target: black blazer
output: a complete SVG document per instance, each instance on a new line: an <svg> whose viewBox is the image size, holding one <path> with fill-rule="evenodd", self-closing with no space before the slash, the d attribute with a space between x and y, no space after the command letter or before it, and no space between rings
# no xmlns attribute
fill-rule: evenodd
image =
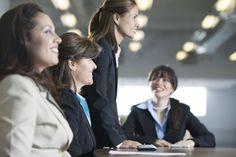
<svg viewBox="0 0 236 157"><path fill-rule="evenodd" d="M66 117L67 120L73 132L74 137L73 138L72 142L68 150L72 157L80 157L78 156L85 157L91 157L94 149L96 148L96 143L94 135L91 127L83 110L80 104L80 103L76 97L76 95L73 91L69 89L62 90L60 104L65 113Z"/></svg>
<svg viewBox="0 0 236 157"><path fill-rule="evenodd" d="M170 98L171 109L169 113L171 116L171 112L175 109L174 105L179 105L179 108L182 114L181 113L180 123L179 127L171 132L168 132L168 123L172 123L170 121L170 116L168 116L167 123L166 134L165 132L164 140L165 140L173 144L183 139L186 129L189 130L193 138L192 140L196 143L196 147L200 146L201 147L214 147L215 145L215 138L213 134L207 130L207 128L190 112L190 108L186 105L181 103L177 100L172 98ZM155 128L155 121L152 117L148 109L141 109L136 106L138 105L136 105L132 107L131 112L128 116L127 119L122 128L128 139L139 141L141 143L147 143L151 144L155 142L154 141L158 139Z"/></svg>
<svg viewBox="0 0 236 157"><path fill-rule="evenodd" d="M86 99L88 103L90 108L91 114L92 127L94 132L97 144L97 148L105 147L109 146L110 147L114 147L121 143L124 139L124 135L119 124L117 109L116 99L117 93L117 82L118 78L115 58L115 54L108 42L104 38L98 43L102 47L102 51L98 57L94 61L98 68L94 71L93 78L94 82L93 85L83 88L83 95Z"/></svg>

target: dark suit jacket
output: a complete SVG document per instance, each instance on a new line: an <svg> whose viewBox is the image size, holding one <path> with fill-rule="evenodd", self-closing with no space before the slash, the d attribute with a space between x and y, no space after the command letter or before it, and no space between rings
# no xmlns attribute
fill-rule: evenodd
<svg viewBox="0 0 236 157"><path fill-rule="evenodd" d="M175 108L174 109L174 105L179 105L180 109L181 113L182 112L180 120L180 126L176 129L169 133L168 123L170 123L170 116L169 117L168 115L166 134L165 132L164 140L168 141L171 143L175 143L183 139L185 132L186 129L188 129L193 137L192 141L193 140L196 144L196 148L197 146L204 147L214 147L215 145L215 138L213 134L209 132L205 126L190 112L190 108L186 105L181 103L177 100L172 98L170 98L171 109L169 113L169 115L172 113ZM148 144L154 143L154 141L158 139L155 128L155 122L150 113L147 109L141 109L137 107L137 105L135 105L134 107L133 105L131 112L127 118L127 119L122 128L128 139L140 141L138 142L143 143L150 143Z"/></svg>
<svg viewBox="0 0 236 157"><path fill-rule="evenodd" d="M96 144L93 132L91 127L83 110L75 94L72 90L68 89L66 89L62 91L60 104L65 113L66 117L67 120L73 132L74 136L71 144L68 150L72 157L80 157L78 156L87 157L91 157L94 149L96 148Z"/></svg>
<svg viewBox="0 0 236 157"><path fill-rule="evenodd" d="M102 51L98 57L94 61L98 68L94 71L93 78L94 82L93 85L83 88L83 95L86 99L88 103L90 108L91 114L92 127L96 138L97 146L99 148L107 146L112 147L116 146L121 143L124 139L124 135L119 124L117 109L116 99L117 93L117 71L115 58L115 54L111 48L108 42L104 38L98 43L102 47Z"/></svg>

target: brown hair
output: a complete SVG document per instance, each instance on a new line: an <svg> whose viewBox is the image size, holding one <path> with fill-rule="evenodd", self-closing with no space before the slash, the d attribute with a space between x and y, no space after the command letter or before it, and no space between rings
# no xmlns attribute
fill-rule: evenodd
<svg viewBox="0 0 236 157"><path fill-rule="evenodd" d="M127 12L135 6L136 6L136 4L135 0L105 0L102 5L94 14L90 21L89 26L89 38L98 42L100 39L105 38L106 38L111 45L112 49L116 52L117 47L118 47L115 37L114 31L114 27L113 14L116 13L120 14L121 15Z"/></svg>
<svg viewBox="0 0 236 157"><path fill-rule="evenodd" d="M72 84L75 88L75 83L71 84L72 77L68 64L68 60L78 61L82 58L90 58L92 59L98 56L101 51L101 47L96 43L87 38L79 36L78 34L70 32L61 35L62 42L59 46L59 64L52 67L52 72L54 79L59 89L62 88L69 88Z"/></svg>
<svg viewBox="0 0 236 157"><path fill-rule="evenodd" d="M148 76L148 80L149 82L155 79L159 78L163 78L169 80L174 90L176 90L178 85L178 80L176 74L173 69L168 66L164 65L159 65L161 66L158 66L152 69L149 74Z"/></svg>
<svg viewBox="0 0 236 157"><path fill-rule="evenodd" d="M171 67L164 65L159 65L161 66L157 66L151 70L148 76L148 82L149 82L158 78L163 78L169 80L175 92L176 88L177 90L178 85L178 81L177 76L175 72ZM180 121L181 115L182 113L179 105L173 105L172 103L171 108L170 121L168 121L169 132L171 132L178 128L180 125Z"/></svg>
<svg viewBox="0 0 236 157"><path fill-rule="evenodd" d="M33 54L27 49L26 42L27 40L31 40L31 30L37 25L33 18L36 17L38 13L45 13L37 4L33 3L25 3L20 5L19 5L3 14L0 20L0 32L1 36L0 41L0 81L5 77L10 74L19 74L30 77L37 83L42 85L51 91L53 95L56 93L54 86L51 79L46 69L40 75L34 67L32 58Z"/></svg>

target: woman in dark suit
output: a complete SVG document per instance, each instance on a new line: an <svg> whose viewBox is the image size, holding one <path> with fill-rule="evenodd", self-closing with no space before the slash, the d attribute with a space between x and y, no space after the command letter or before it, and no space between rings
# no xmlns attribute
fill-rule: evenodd
<svg viewBox="0 0 236 157"><path fill-rule="evenodd" d="M94 69L96 69L96 64L91 60L99 54L101 50L100 46L88 39L80 36L75 33L70 32L61 35L62 42L59 46L59 64L51 68L55 82L58 86L60 93L59 103L64 111L66 116L66 118L69 123L74 135L72 142L68 150L72 157L91 157L94 150L96 146L96 143L93 132L91 128L91 123L89 110L85 99L81 96L80 92L82 87L86 85L91 85L93 82L92 74Z"/></svg>
<svg viewBox="0 0 236 157"><path fill-rule="evenodd" d="M99 43L102 48L102 53L93 61L96 63L97 67L94 74L94 84L86 88L85 89L83 94L88 102L90 106L92 121L92 126L96 139L98 148L107 147L136 147L139 143L132 141L125 140L125 137L123 133L119 124L117 109L116 99L117 93L118 69L118 60L120 52L121 51L119 46L122 41L125 37L132 38L139 26L137 19L138 13L138 9L135 0L105 0L103 4L94 15L90 21L89 30L89 37L93 40Z"/></svg>
<svg viewBox="0 0 236 157"><path fill-rule="evenodd" d="M142 143L151 144L158 146L169 146L172 144L182 145L188 147L215 147L215 138L213 134L207 130L207 129L190 111L189 106L179 102L180 101L169 97L176 90L178 82L177 81L177 77L173 69L167 66L162 65L157 67L156 67L150 72L148 77L149 85L153 94L153 97L144 102L143 102L132 107L131 112L128 116L127 119L122 128L125 133L127 138L132 140L136 140ZM192 137L187 139L183 140L186 130L190 130L189 131Z"/></svg>

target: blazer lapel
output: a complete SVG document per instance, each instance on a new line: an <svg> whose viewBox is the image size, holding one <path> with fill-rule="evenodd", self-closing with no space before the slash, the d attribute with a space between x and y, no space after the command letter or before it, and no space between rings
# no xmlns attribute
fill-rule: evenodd
<svg viewBox="0 0 236 157"><path fill-rule="evenodd" d="M113 50L110 52L112 52L111 56L112 54L113 64L114 62L113 66L115 71L115 82L116 92L117 94L117 90L118 78L118 67L116 67L116 63L117 65L116 60L115 52Z"/></svg>
<svg viewBox="0 0 236 157"><path fill-rule="evenodd" d="M46 97L48 101L54 105L62 114L65 118L65 113L63 111L56 102L55 100L49 92L48 91Z"/></svg>

